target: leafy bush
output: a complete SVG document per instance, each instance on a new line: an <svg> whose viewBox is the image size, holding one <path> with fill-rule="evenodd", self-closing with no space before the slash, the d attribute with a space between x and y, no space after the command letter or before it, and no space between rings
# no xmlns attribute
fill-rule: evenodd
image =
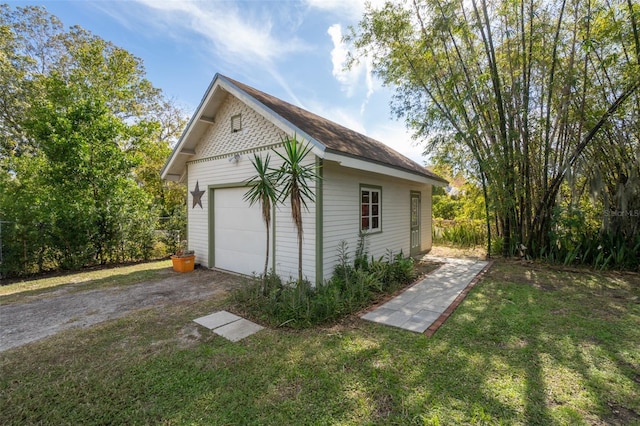
<svg viewBox="0 0 640 426"><path fill-rule="evenodd" d="M453 220L433 219L433 229L432 234L434 243L448 243L460 246L467 247L485 245L487 240L486 223L481 220Z"/></svg>
<svg viewBox="0 0 640 426"><path fill-rule="evenodd" d="M338 262L330 279L313 287L309 281L283 283L281 279L272 271L267 276L267 296L263 295L261 278L251 281L247 286L234 292L232 298L237 308L246 314L275 326L285 326L293 328L304 328L326 323L334 322L367 306L382 295L392 293L415 278L413 259L404 257L402 252L394 255L391 251L379 259L368 258L365 248L365 236L361 235L356 254L352 262L346 242L342 242L338 251Z"/></svg>
<svg viewBox="0 0 640 426"><path fill-rule="evenodd" d="M539 249L535 247L530 248L535 256L550 262L566 265L588 265L600 270L613 269L640 271L640 234L630 237L626 236L621 233L615 234L602 230L598 223L585 214L583 210L567 207L568 208L557 207L554 213L553 221L549 237L550 245Z"/></svg>

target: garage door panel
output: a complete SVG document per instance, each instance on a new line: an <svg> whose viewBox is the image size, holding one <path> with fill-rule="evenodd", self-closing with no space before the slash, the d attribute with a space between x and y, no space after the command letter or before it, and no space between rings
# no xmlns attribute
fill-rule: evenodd
<svg viewBox="0 0 640 426"><path fill-rule="evenodd" d="M216 234L216 248L223 250L227 250L257 254L261 254L264 256L266 241L261 241L255 242L256 237L255 232L243 231L222 231L218 234ZM263 234L266 231L262 230Z"/></svg>
<svg viewBox="0 0 640 426"><path fill-rule="evenodd" d="M265 232L265 226L261 216L261 212L258 210L258 218L255 211L253 211L255 206L247 205L233 209L216 209L216 225L219 225L221 229L236 230L247 230L253 232Z"/></svg>
<svg viewBox="0 0 640 426"><path fill-rule="evenodd" d="M251 206L243 198L247 188L242 187L238 188L214 189L214 256L215 267L248 275L263 271L266 251L266 232L259 204Z"/></svg>
<svg viewBox="0 0 640 426"><path fill-rule="evenodd" d="M260 274L263 272L264 264L264 255L251 255L245 252L239 252L227 250L216 250L216 267L230 271L241 273L247 275Z"/></svg>

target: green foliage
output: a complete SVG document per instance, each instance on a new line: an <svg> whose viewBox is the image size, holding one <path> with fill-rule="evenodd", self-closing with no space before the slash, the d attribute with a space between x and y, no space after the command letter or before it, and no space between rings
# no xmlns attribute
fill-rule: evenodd
<svg viewBox="0 0 640 426"><path fill-rule="evenodd" d="M260 204L263 220L265 224L266 238L266 247L265 262L263 276L263 286L264 284L263 294L267 295L267 285L266 281L268 269L269 252L270 244L270 235L271 213L272 205L276 204L278 200L278 194L276 190L276 181L277 177L273 171L269 168L270 158L268 154L263 161L261 157L254 153L254 159L252 163L257 174L246 182L246 185L250 187L244 196L244 200L248 201L252 207L256 202Z"/></svg>
<svg viewBox="0 0 640 426"><path fill-rule="evenodd" d="M640 80L638 69L640 7L637 1L543 2L428 0L368 4L361 20L346 38L354 48L349 64L355 66L360 59L371 65L374 73L396 91L391 110L414 130L414 136L425 143L425 151L437 159L445 159L457 170L466 170L482 186L496 234L502 239L503 255L512 256L521 244L538 247L532 254L553 250L554 207L563 202L562 186L569 182L580 198L594 197L606 209L624 212L640 210ZM463 212L457 199L444 199L435 193L434 212L445 219L480 218L469 211ZM607 233L624 236L626 248L632 246L638 232L637 222L625 222L613 218L600 221Z"/></svg>
<svg viewBox="0 0 640 426"><path fill-rule="evenodd" d="M312 287L308 281L289 283L285 283L272 271L261 281L255 281L234 293L233 298L237 308L256 318L275 326L285 326L293 328L305 328L337 321L344 317L364 308L383 295L392 293L415 278L413 259L404 257L402 253L394 255L390 250L383 258L366 260L360 256L367 256L361 251L351 263L347 243L342 241L338 253L338 261L331 279Z"/></svg>
<svg viewBox="0 0 640 426"><path fill-rule="evenodd" d="M503 244L504 242L503 238L499 236L496 236L492 238L491 245L491 252L494 253L501 253L503 248Z"/></svg>
<svg viewBox="0 0 640 426"><path fill-rule="evenodd" d="M303 141L298 141L296 135L292 137L287 136L282 142L286 154L273 150L284 162L278 169L273 170L273 180L278 191L277 196L277 202L282 203L289 197L291 210L291 216L297 231L298 249L298 281L302 284L302 243L303 237L302 208L308 209L307 202L316 199L312 187L318 177L315 164L304 164L307 156L311 151L311 146Z"/></svg>
<svg viewBox="0 0 640 426"><path fill-rule="evenodd" d="M179 248L182 241L186 240L187 231L186 228L187 215L184 202L175 207L173 212L170 213L160 221L159 228L160 228L157 233L159 242L164 246L164 250L161 251L161 255L165 255L168 253L176 253Z"/></svg>
<svg viewBox="0 0 640 426"><path fill-rule="evenodd" d="M448 160L437 159L438 163L433 167L433 171L446 178L450 183L448 188L435 187L432 194L432 213L435 218L451 220L486 220L484 197L482 194L482 189L467 178L469 171L465 174L459 173L454 176L452 172L451 167L447 164Z"/></svg>
<svg viewBox="0 0 640 426"><path fill-rule="evenodd" d="M631 240L620 234L614 234L599 228L597 222L590 220L587 213L583 210L569 206L565 208L557 207L554 213L554 219L549 238L552 243L548 248L531 247L534 251L539 250L535 255L550 262L566 265L590 265L597 269L614 269L640 271L640 234L636 234L635 239Z"/></svg>
<svg viewBox="0 0 640 426"><path fill-rule="evenodd" d="M0 43L1 103L7 107L0 109L0 219L3 223L1 274L16 276L56 269L73 269L89 265L145 259L153 255L157 240L158 217L175 213L179 206L184 209L184 187L162 184L157 171L170 151L170 144L183 120L178 109L163 99L162 94L145 79L141 61L122 49L78 27L65 31L58 19L39 7L10 8L4 4L0 9L0 30L5 37Z"/></svg>
<svg viewBox="0 0 640 426"><path fill-rule="evenodd" d="M433 226L432 231L433 242L439 244L444 243L464 247L469 247L486 245L487 239L486 219L484 199L481 188L469 181L460 173L453 177L451 168L446 160L438 159L438 163L433 167L435 171L449 180L450 193L441 188L434 190L432 197Z"/></svg>
<svg viewBox="0 0 640 426"><path fill-rule="evenodd" d="M283 160L282 166L274 170L274 176L277 183L283 187L279 189L278 198L278 202L282 202L289 197L292 204L292 216L296 223L296 219L293 215L301 211L301 207L308 208L306 202L315 200L315 197L311 185L317 177L316 168L314 164L304 164L306 157L310 153L312 148L310 144L303 141L298 141L295 134L291 137L287 136L282 141L285 154L282 154L276 150L272 150ZM299 204L297 208L293 208L294 204Z"/></svg>
<svg viewBox="0 0 640 426"><path fill-rule="evenodd" d="M438 219L433 219L433 243L447 243L463 247L472 247L485 245L487 239L486 226L485 222L478 220L458 221Z"/></svg>

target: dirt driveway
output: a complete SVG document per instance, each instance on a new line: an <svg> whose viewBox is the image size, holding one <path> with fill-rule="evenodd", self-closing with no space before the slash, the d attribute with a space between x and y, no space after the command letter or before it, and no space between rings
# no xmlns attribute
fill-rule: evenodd
<svg viewBox="0 0 640 426"><path fill-rule="evenodd" d="M205 269L197 269L191 273L183 274L174 272L167 268L164 278L132 285L85 291L81 289L82 284L68 285L32 296L25 296L24 301L13 303L0 307L0 352L12 348L50 336L66 329L86 327L108 320L120 317L139 309L152 307L156 309L172 303L224 295L228 291L241 285L244 279L231 275Z"/></svg>

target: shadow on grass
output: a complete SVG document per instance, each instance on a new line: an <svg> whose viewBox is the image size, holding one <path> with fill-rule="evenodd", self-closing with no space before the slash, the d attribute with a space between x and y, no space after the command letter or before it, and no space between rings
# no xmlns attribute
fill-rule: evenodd
<svg viewBox="0 0 640 426"><path fill-rule="evenodd" d="M150 310L84 331L67 332L57 338L0 355L3 372L0 379L3 424L43 422L50 423L283 424L507 424L638 423L640 408L640 391L637 380L640 356L636 350L640 341L637 281L632 276L613 284L609 276L597 274L587 279L558 271L535 270L521 265L497 264L432 338L353 319L335 327L295 332L279 329L265 330L236 344L192 324L190 320L224 305L214 300L172 306L161 313Z"/></svg>
<svg viewBox="0 0 640 426"><path fill-rule="evenodd" d="M148 280L157 279L170 274L170 264L167 260L107 269L100 269L95 271L61 275L47 278L41 278L16 282L0 288L0 300L4 304L31 299L35 296L51 293L55 294L61 291L77 292L96 289L137 284Z"/></svg>

